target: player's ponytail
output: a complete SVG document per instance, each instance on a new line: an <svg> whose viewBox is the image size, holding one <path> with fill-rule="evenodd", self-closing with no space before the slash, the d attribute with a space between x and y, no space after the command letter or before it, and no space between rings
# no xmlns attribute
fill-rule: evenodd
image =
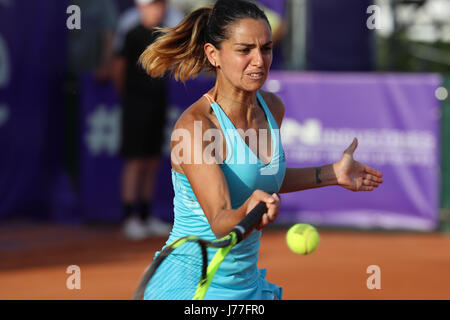
<svg viewBox="0 0 450 320"><path fill-rule="evenodd" d="M189 15L178 25L172 28L161 28L157 31L164 33L157 40L146 49L140 57L139 62L150 76L155 77L161 77L168 70L172 72L176 80L180 80L184 82L190 78L194 78L205 68L211 68L211 67L204 51L204 46L206 39L206 29L208 20L214 6L207 6L196 10Z"/></svg>
<svg viewBox="0 0 450 320"><path fill-rule="evenodd" d="M268 20L263 11L250 1L242 0L218 0L214 6L211 5L203 7L194 11L190 14L178 25L172 28L161 28L157 31L163 33L155 42L148 47L140 57L139 62L150 76L155 77L159 77L164 75L166 71L171 71L176 79L184 82L190 78L194 78L204 69L208 69L214 71L215 67L211 65L204 51L204 46L207 42L213 44L216 48L221 49L221 43L229 38L228 27L234 23L244 18L261 19L265 20L270 27Z"/></svg>

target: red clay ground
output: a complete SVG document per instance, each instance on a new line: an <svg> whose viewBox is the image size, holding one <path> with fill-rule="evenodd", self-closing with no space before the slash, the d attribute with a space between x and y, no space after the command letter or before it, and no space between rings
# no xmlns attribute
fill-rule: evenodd
<svg viewBox="0 0 450 320"><path fill-rule="evenodd" d="M318 299L450 299L450 236L445 234L361 232L357 231L345 232L319 229L321 242L317 251L308 256L301 256L291 253L285 243L285 230L265 230L262 240L259 267L268 269L267 279L283 287L285 300ZM165 242L164 238L150 239L139 242L124 240L117 227L86 227L42 226L0 226L0 299L130 299L141 274L152 258L154 253ZM81 269L81 290L67 290L66 285L66 268L71 265L78 265ZM381 290L369 290L366 285L369 275L366 271L369 265L378 265L381 270Z"/></svg>

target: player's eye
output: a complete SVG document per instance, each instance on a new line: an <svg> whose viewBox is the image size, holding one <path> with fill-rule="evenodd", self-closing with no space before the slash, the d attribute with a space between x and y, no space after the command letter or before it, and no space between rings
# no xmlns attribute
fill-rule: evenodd
<svg viewBox="0 0 450 320"><path fill-rule="evenodd" d="M239 52L244 53L249 53L250 51L250 49L249 48L245 48L243 49L239 49Z"/></svg>

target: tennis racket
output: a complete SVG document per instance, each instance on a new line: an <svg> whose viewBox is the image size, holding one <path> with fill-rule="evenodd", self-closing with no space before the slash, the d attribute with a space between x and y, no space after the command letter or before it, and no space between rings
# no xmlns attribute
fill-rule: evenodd
<svg viewBox="0 0 450 320"><path fill-rule="evenodd" d="M138 285L132 300L141 300L145 291L149 290L152 299L186 300L203 300L213 278L229 251L238 243L243 240L244 235L256 225L267 210L265 202L260 202L256 207L243 218L239 224L235 226L229 234L220 239L212 241L203 240L195 236L186 236L176 240L164 248L149 267L145 271ZM208 266L208 255L207 248L214 248L218 249Z"/></svg>

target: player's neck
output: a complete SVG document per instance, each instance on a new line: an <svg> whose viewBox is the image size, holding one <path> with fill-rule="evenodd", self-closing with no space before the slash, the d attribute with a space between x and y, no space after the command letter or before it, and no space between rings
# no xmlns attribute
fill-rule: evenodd
<svg viewBox="0 0 450 320"><path fill-rule="evenodd" d="M228 84L217 82L215 86L212 90L211 94L214 100L219 104L226 114L230 117L237 118L243 120L252 118L254 112L257 107L257 99L256 92L251 92L240 89Z"/></svg>

